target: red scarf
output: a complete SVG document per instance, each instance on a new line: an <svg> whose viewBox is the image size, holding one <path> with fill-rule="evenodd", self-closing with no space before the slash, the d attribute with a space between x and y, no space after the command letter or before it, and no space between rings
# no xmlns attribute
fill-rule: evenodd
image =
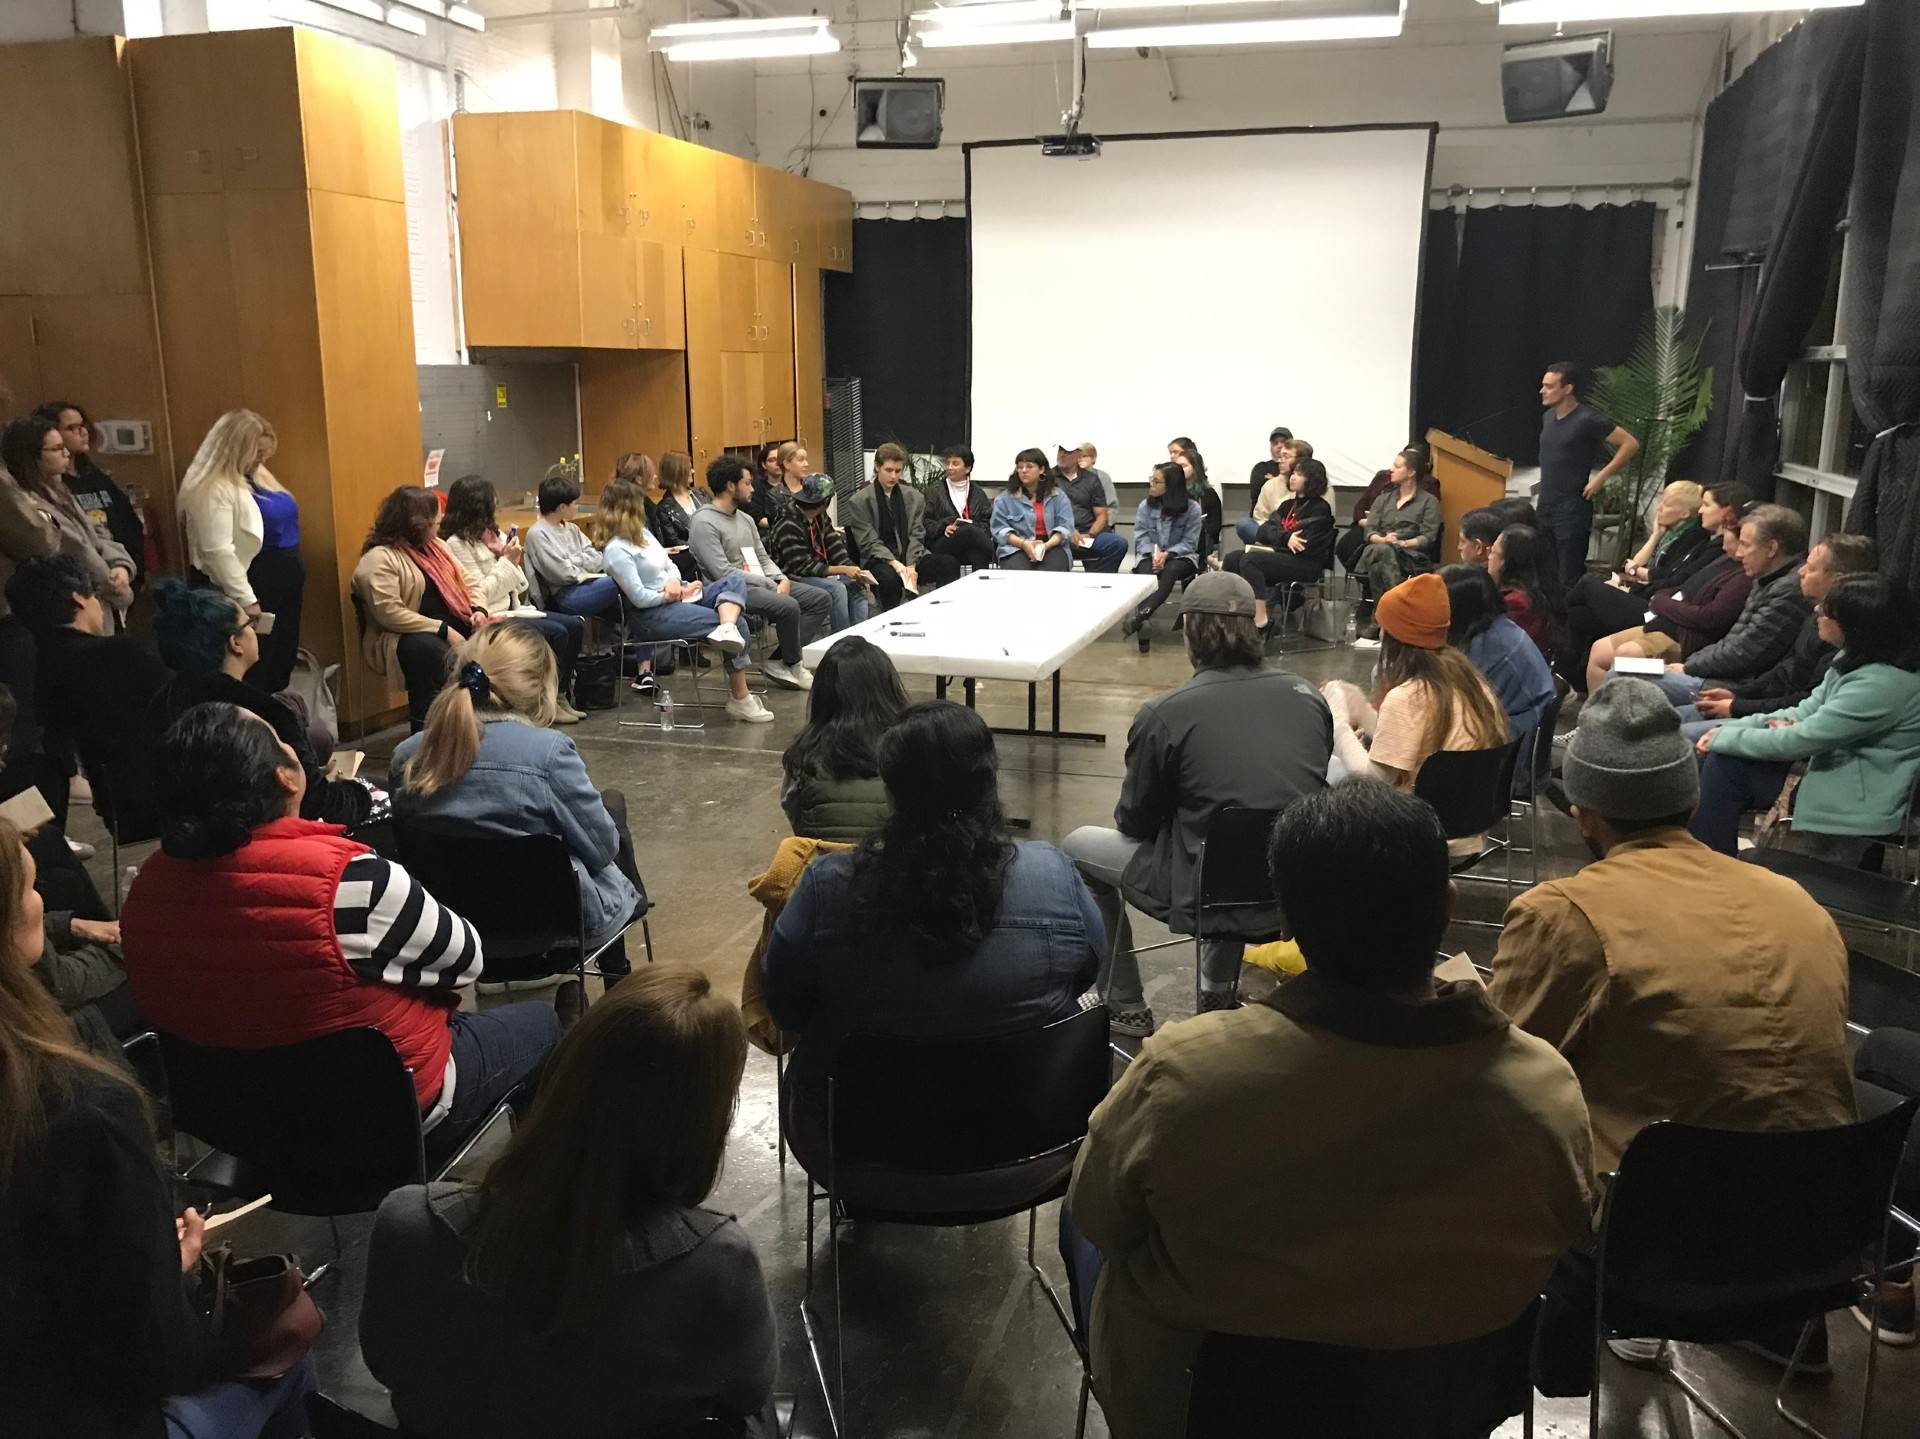
<svg viewBox="0 0 1920 1439"><path fill-rule="evenodd" d="M466 586L457 562L442 543L436 540L424 548L408 545L401 548L414 562L438 592L443 602L455 620L470 628L473 624L476 607Z"/></svg>

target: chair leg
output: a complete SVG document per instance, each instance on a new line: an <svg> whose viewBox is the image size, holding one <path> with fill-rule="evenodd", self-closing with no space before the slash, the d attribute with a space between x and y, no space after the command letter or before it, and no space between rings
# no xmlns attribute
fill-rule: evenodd
<svg viewBox="0 0 1920 1439"><path fill-rule="evenodd" d="M825 1197L829 1205L830 1231L830 1250L833 1246L834 1223L831 1195L819 1195L810 1175L807 1184L807 1210L805 1283L801 1305L801 1315L811 1363L827 1410L830 1430L836 1439L840 1436L843 1398L837 1399L835 1388L829 1384L821 1351L820 1326L813 1311L815 1215L813 1209L818 1198ZM838 1257L834 1256L835 1270L835 1340L837 1356L844 1332L839 1329L838 1284Z"/></svg>
<svg viewBox="0 0 1920 1439"><path fill-rule="evenodd" d="M1060 1298L1054 1287L1037 1264L1035 1256L1035 1240L1037 1220L1037 1206L1029 1211L1029 1221L1027 1241L1027 1264L1032 1275L1040 1284L1084 1366L1086 1362L1086 1355L1080 1352L1080 1346L1071 1314Z"/></svg>
<svg viewBox="0 0 1920 1439"><path fill-rule="evenodd" d="M654 954L648 922L644 916L640 920L643 936L643 944L646 956L646 962L650 964L654 963Z"/></svg>
<svg viewBox="0 0 1920 1439"><path fill-rule="evenodd" d="M1672 1346L1668 1344L1663 1346L1658 1364L1659 1373L1683 1392L1692 1403L1720 1428L1735 1439L1749 1439L1731 1418L1678 1370L1672 1356ZM1819 1431L1810 1429L1809 1432L1817 1435Z"/></svg>
<svg viewBox="0 0 1920 1439"><path fill-rule="evenodd" d="M1083 1371L1080 1389L1074 1439L1084 1439L1091 1387L1090 1372Z"/></svg>
<svg viewBox="0 0 1920 1439"><path fill-rule="evenodd" d="M787 1158L787 1148L784 1131L784 1035L776 1029L775 1036L776 1082L776 1127L778 1162L783 1179Z"/></svg>
<svg viewBox="0 0 1920 1439"><path fill-rule="evenodd" d="M339 1232L337 1217L329 1215L328 1220L332 1244L332 1255L306 1276L303 1286L307 1291L312 1291L322 1279L336 1276L344 1254Z"/></svg>
<svg viewBox="0 0 1920 1439"><path fill-rule="evenodd" d="M116 826L108 825L112 857L111 864L113 875L114 910L117 917L121 909L123 900L119 842Z"/></svg>

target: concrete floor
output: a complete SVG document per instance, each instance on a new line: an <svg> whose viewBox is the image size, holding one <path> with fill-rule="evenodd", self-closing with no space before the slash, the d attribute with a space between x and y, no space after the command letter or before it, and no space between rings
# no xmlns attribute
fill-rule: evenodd
<svg viewBox="0 0 1920 1439"><path fill-rule="evenodd" d="M1024 1265L1025 1225L1015 1220L964 1231L855 1225L842 1240L852 1432L901 1439L1013 1439L1072 1434L1080 1373L1071 1346ZM618 729L612 714L596 714L572 731L597 783L626 793L641 867L656 906L651 922L657 958L699 965L733 993L762 921L744 886L788 830L778 803L780 753L803 721L805 695L774 689L765 697L779 718L772 726L737 726L719 715L705 733ZM1149 657L1114 632L1081 654L1066 670L1063 726L1107 733L1105 746L1009 738L1001 740L1002 789L1010 813L1031 819L1033 836L1055 840L1080 823L1110 823L1131 715L1147 697L1179 684L1190 671L1162 613ZM751 1049L725 1172L710 1205L737 1215L760 1251L781 1329L780 1388L800 1395L797 1435L828 1434L798 1314L803 1275L807 1184L797 1165L776 1162L773 1060ZM355 1334L369 1217L341 1221L345 1263L320 1294L331 1321L316 1353L324 1389L347 1405L392 1422L384 1392L362 1365ZM1608 1360L1601 1432L1612 1439L1719 1432L1674 1389ZM1755 1439L1795 1433L1771 1411L1775 1371L1734 1351L1683 1347L1682 1363ZM1798 1385L1806 1412L1831 1434L1852 1433L1866 1336L1848 1316L1831 1317L1836 1378ZM1920 1434L1920 1351L1881 1349L1873 1439L1913 1439ZM238 1223L231 1238L241 1252L293 1247L315 1262L331 1250L326 1224L263 1213ZM1163 1023L1192 1013L1191 952L1179 947L1143 957L1148 997ZM1364 683L1375 652L1345 649L1297 655L1277 661L1315 682L1340 675ZM1571 822L1549 808L1542 819L1543 873L1566 873L1587 858ZM1538 1401L1535 1431L1547 1437L1585 1433L1587 1401ZM1025 724L1025 687L995 682L981 686L980 707L995 724ZM1498 885L1463 884L1461 917L1498 919L1504 901ZM1042 1265L1065 1290L1052 1244L1054 1205L1040 1214ZM1492 931L1457 928L1450 940L1484 961L1492 949ZM370 770L378 770L400 734L394 731L368 742ZM683 707L692 694L685 673L668 682ZM1167 936L1142 918L1137 939L1144 944ZM490 1138L468 1163L481 1166L495 1146ZM931 698L932 682L913 680L910 692ZM1096 1404L1087 1432L1107 1433ZM1520 1435L1518 1419L1499 1432Z"/></svg>

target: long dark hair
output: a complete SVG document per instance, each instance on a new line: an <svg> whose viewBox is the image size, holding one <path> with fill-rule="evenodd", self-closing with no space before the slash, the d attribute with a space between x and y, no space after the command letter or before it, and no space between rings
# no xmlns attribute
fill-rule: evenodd
<svg viewBox="0 0 1920 1439"><path fill-rule="evenodd" d="M1476 565L1457 563L1443 567L1439 574L1447 587L1451 616L1447 644L1462 650L1507 613L1498 588L1486 570Z"/></svg>
<svg viewBox="0 0 1920 1439"><path fill-rule="evenodd" d="M488 530L495 527L497 498L494 486L482 476L473 474L458 478L448 490L446 507L442 522L442 531L444 535L472 542L480 542Z"/></svg>
<svg viewBox="0 0 1920 1439"><path fill-rule="evenodd" d="M1842 630L1845 643L1832 668L1845 674L1868 664L1885 664L1908 670L1920 668L1920 634L1907 586L1895 577L1873 572L1847 575L1836 581L1820 604L1823 610Z"/></svg>
<svg viewBox="0 0 1920 1439"><path fill-rule="evenodd" d="M161 848L171 857L183 859L215 859L232 853L247 843L254 829L286 813L288 794L276 778L282 770L299 770L267 723L229 703L211 702L190 707L168 729L160 745L158 771L159 802L163 821Z"/></svg>
<svg viewBox="0 0 1920 1439"><path fill-rule="evenodd" d="M1567 630L1565 596L1550 545L1538 530L1524 525L1508 525L1496 540L1501 549L1501 573L1497 583L1501 590L1518 589L1526 595L1535 613L1542 617L1551 645L1557 648L1566 643Z"/></svg>
<svg viewBox="0 0 1920 1439"><path fill-rule="evenodd" d="M1158 506L1162 513L1174 519L1184 515L1192 501L1188 492L1185 473L1177 463L1169 461L1156 464L1153 469L1164 481L1165 489Z"/></svg>
<svg viewBox="0 0 1920 1439"><path fill-rule="evenodd" d="M423 487L405 486L395 489L380 503L362 547L362 554L382 546L410 548L419 546L431 519L438 511L438 504L431 492Z"/></svg>
<svg viewBox="0 0 1920 1439"><path fill-rule="evenodd" d="M1005 818L997 789L997 764L991 729L973 710L943 700L910 705L879 739L876 760L893 807L886 821L866 838L854 853L849 904L873 932L904 943L913 954L937 962L961 961L976 950L995 924L1013 847L1005 838Z"/></svg>
<svg viewBox="0 0 1920 1439"><path fill-rule="evenodd" d="M860 636L849 636L832 645L814 672L814 682L808 698L808 722L782 756L786 778L873 778L879 773L874 747L880 735L909 706L909 699L894 664L884 651Z"/></svg>
<svg viewBox="0 0 1920 1439"><path fill-rule="evenodd" d="M0 433L0 461L21 487L31 492L47 495L52 493L40 469L41 454L47 434L59 435L57 423L39 415L9 421Z"/></svg>
<svg viewBox="0 0 1920 1439"><path fill-rule="evenodd" d="M1179 436L1169 443L1178 445L1193 467L1193 485L1202 493L1211 487L1204 459L1191 438L1184 436Z"/></svg>
<svg viewBox="0 0 1920 1439"><path fill-rule="evenodd" d="M466 1270L470 1283L503 1299L536 1334L584 1333L606 1317L607 1295L621 1280L626 1240L639 1223L655 1213L699 1205L717 1182L746 1054L745 1033L737 1007L692 966L664 963L643 966L585 1011L550 1059L531 1112L479 1186L479 1217L470 1238Z"/></svg>

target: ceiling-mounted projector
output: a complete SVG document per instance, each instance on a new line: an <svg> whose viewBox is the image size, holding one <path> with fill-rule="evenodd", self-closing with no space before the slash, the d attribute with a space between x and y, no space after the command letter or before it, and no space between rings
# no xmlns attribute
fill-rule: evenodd
<svg viewBox="0 0 1920 1439"><path fill-rule="evenodd" d="M1040 143L1043 156L1083 159L1096 158L1101 152L1101 142L1096 136L1072 133L1041 137Z"/></svg>

